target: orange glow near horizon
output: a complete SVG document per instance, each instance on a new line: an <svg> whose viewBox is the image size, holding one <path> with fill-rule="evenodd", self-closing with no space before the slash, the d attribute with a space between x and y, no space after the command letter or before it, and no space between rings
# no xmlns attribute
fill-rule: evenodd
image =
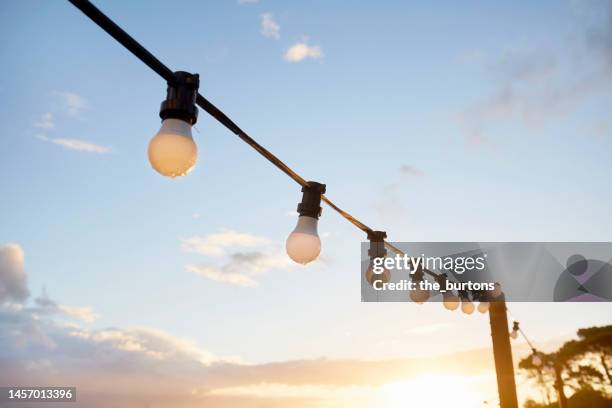
<svg viewBox="0 0 612 408"><path fill-rule="evenodd" d="M413 379L386 384L382 388L386 401L385 408L402 408L412 406L425 406L433 403L434 406L460 408L472 408L484 406L485 397L481 395L473 381L469 377L446 375L424 375Z"/></svg>

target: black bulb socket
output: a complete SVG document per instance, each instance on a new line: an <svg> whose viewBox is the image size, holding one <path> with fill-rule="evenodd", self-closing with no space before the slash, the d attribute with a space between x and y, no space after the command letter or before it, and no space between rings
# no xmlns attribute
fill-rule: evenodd
<svg viewBox="0 0 612 408"><path fill-rule="evenodd" d="M161 103L160 110L160 116L162 120L169 119L180 119L192 125L197 122L198 112L196 105L196 101L199 85L199 75L182 71L178 71L174 73L176 78L172 83L168 83L166 99Z"/></svg>
<svg viewBox="0 0 612 408"><path fill-rule="evenodd" d="M384 241L387 236L386 231L369 231L368 234L368 239L370 242L370 246L368 252L368 256L372 259L376 258L385 257L387 253L385 248Z"/></svg>
<svg viewBox="0 0 612 408"><path fill-rule="evenodd" d="M319 219L322 211L321 204L321 196L326 192L326 185L317 182L309 181L307 186L303 186L301 190L303 194L301 203L298 204L297 211L300 216L306 216Z"/></svg>

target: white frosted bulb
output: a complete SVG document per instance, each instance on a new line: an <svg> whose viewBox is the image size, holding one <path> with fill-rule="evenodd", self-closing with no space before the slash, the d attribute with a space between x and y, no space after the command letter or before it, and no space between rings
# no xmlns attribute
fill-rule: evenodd
<svg viewBox="0 0 612 408"><path fill-rule="evenodd" d="M430 295L428 290L419 289L418 282L416 288L417 289L410 291L410 295L409 295L412 301L418 304L421 304L425 302L429 299Z"/></svg>
<svg viewBox="0 0 612 408"><path fill-rule="evenodd" d="M518 337L518 331L516 330L512 330L510 333L510 337L513 339L517 339Z"/></svg>
<svg viewBox="0 0 612 408"><path fill-rule="evenodd" d="M160 130L151 140L148 147L148 157L151 165L156 171L165 176L173 178L179 176L185 176L195 166L197 159L197 147L193 140L190 124L180 119L164 119L162 123Z"/></svg>
<svg viewBox="0 0 612 408"><path fill-rule="evenodd" d="M391 277L390 270L384 269L382 273L374 273L374 266L371 262L366 274L366 280L370 285L374 287L374 283L377 281L382 281L374 288L381 289L381 283L388 283Z"/></svg>
<svg viewBox="0 0 612 408"><path fill-rule="evenodd" d="M450 292L445 292L443 295L443 301L444 307L448 310L452 311L456 310L459 306L461 302L459 297Z"/></svg>
<svg viewBox="0 0 612 408"><path fill-rule="evenodd" d="M474 312L475 308L474 304L470 301L469 300L465 300L463 301L462 302L461 309L463 313L470 315L471 314Z"/></svg>
<svg viewBox="0 0 612 408"><path fill-rule="evenodd" d="M478 306L478 310L479 312L484 314L488 312L490 307L490 303L486 301L481 301Z"/></svg>
<svg viewBox="0 0 612 408"><path fill-rule="evenodd" d="M290 258L296 262L302 264L306 264L316 259L320 253L321 249L321 242L317 230L318 220L315 218L307 216L300 216L296 227L286 240L286 251Z"/></svg>
<svg viewBox="0 0 612 408"><path fill-rule="evenodd" d="M542 359L537 355L539 354L534 354L532 357L532 364L537 367L541 366L542 364Z"/></svg>

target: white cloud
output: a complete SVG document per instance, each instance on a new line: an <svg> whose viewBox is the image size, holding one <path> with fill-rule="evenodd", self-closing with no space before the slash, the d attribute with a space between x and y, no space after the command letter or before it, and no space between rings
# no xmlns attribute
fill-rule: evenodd
<svg viewBox="0 0 612 408"><path fill-rule="evenodd" d="M27 277L24 268L24 253L22 249L18 244L10 244L0 245L0 304L8 301L15 302L23 302L28 298L29 294L27 286Z"/></svg>
<svg viewBox="0 0 612 408"><path fill-rule="evenodd" d="M78 139L56 138L51 138L44 135L38 135L38 138L47 142L55 144L63 147L70 150L89 152L102 154L109 153L113 150L109 147L100 145L90 142Z"/></svg>
<svg viewBox="0 0 612 408"><path fill-rule="evenodd" d="M43 293L38 297L33 300L38 307L30 309L36 314L47 314L52 315L54 314L78 319L87 322L94 322L98 317L98 315L94 314L91 308L87 306L77 307L61 305L50 298L47 294L46 289L43 288Z"/></svg>
<svg viewBox="0 0 612 408"><path fill-rule="evenodd" d="M592 2L588 5L601 16L608 16L596 24L591 22L574 25L579 29L572 35L583 40L570 43L561 53L551 44L547 44L526 48L513 48L488 64L487 68L493 80L491 92L459 115L459 121L463 124L466 143L471 146L495 146L495 140L492 136L498 126L510 124L514 126L519 125L528 130L538 130L550 123L558 122L558 118L565 118L575 114L585 105L594 101L607 103L598 98L608 96L603 89L609 89L612 82L612 20L612 8L609 3L604 2L598 3Z"/></svg>
<svg viewBox="0 0 612 408"><path fill-rule="evenodd" d="M40 116L40 117L37 121L33 123L33 126L39 128L46 130L48 130L54 128L55 126L54 118L52 113L48 112Z"/></svg>
<svg viewBox="0 0 612 408"><path fill-rule="evenodd" d="M285 60L291 63L297 63L302 61L307 58L316 59L320 59L323 57L323 53L321 47L317 45L310 46L306 43L302 42L293 45L287 50L284 56Z"/></svg>
<svg viewBox="0 0 612 408"><path fill-rule="evenodd" d="M61 100L62 106L68 113L72 115L76 115L88 108L88 103L83 97L78 94L70 92L55 92L54 94Z"/></svg>
<svg viewBox="0 0 612 408"><path fill-rule="evenodd" d="M254 287L258 285L257 278L261 275L274 270L292 267L290 259L279 251L274 254L268 254L261 252L239 252L233 253L227 257L227 261L222 266L202 265L187 265L186 269L191 272L215 281L246 287Z"/></svg>
<svg viewBox="0 0 612 408"><path fill-rule="evenodd" d="M426 325L417 326L406 331L407 334L427 334L436 332L447 329L454 325L447 323L434 323Z"/></svg>
<svg viewBox="0 0 612 408"><path fill-rule="evenodd" d="M260 15L261 21L261 32L264 37L278 39L280 38L280 27L274 19L272 13L264 13Z"/></svg>
<svg viewBox="0 0 612 408"><path fill-rule="evenodd" d="M214 266L198 265L187 265L186 267L187 271L191 272L217 282L221 282L244 287L253 287L257 286L257 282L252 278L242 273L236 272L227 272L222 268Z"/></svg>
<svg viewBox="0 0 612 408"><path fill-rule="evenodd" d="M214 281L245 287L254 287L258 285L258 278L264 274L276 270L293 267L293 263L284 252L279 245L264 237L228 230L223 231L202 237L197 236L182 241L182 247L185 251L198 253L215 259L203 264L189 264L185 266L186 270Z"/></svg>
<svg viewBox="0 0 612 408"><path fill-rule="evenodd" d="M259 0L238 0L238 4L244 5L245 4L255 4L259 2Z"/></svg>
<svg viewBox="0 0 612 408"><path fill-rule="evenodd" d="M211 353L205 350L199 348L191 341L172 336L162 331L149 328L116 329L116 328L91 331L77 328L69 332L69 336L87 340L96 344L105 345L112 349L133 353L141 354L158 361L176 358L185 358L206 366L218 361L224 361L217 358Z"/></svg>
<svg viewBox="0 0 612 408"><path fill-rule="evenodd" d="M230 230L224 230L220 232L211 234L204 237L196 236L183 240L182 245L183 250L190 252L194 252L209 256L221 256L225 255L228 248L250 248L271 243L267 238L246 233L241 233Z"/></svg>
<svg viewBox="0 0 612 408"><path fill-rule="evenodd" d="M375 398L381 386L390 382L416 377L430 371L430 367L444 367L452 372L461 370L462 375L479 375L483 373L493 381L494 375L484 370L491 370L490 350L486 349L466 353L415 360L337 360L328 358L272 362L257 364L245 364L239 358L220 356L201 347L193 341L151 328L118 328L90 329L74 324L62 324L55 321L56 314L39 314L36 310L5 304L0 306L0 360L0 383L70 384L78 387L79 395L75 407L100 408L111 406L121 408L144 406L193 408L207 406L222 408L235 408L254 405L264 405L271 408L293 407L304 408L312 407L313 398L318 406L362 406L358 403L366 397ZM382 405L385 395L380 395L380 400L370 400L370 405ZM220 328L211 327L206 330L219 330Z"/></svg>
<svg viewBox="0 0 612 408"><path fill-rule="evenodd" d="M424 176L424 172L412 166L406 165L402 165L400 168L400 174L401 176L414 177L420 177Z"/></svg>

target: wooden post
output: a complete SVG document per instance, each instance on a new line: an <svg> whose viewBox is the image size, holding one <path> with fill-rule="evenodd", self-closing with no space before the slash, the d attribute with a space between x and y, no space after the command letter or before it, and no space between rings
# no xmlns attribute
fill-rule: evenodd
<svg viewBox="0 0 612 408"><path fill-rule="evenodd" d="M518 408L518 403L511 347L510 343L509 330L506 306L504 295L502 294L490 302L489 314L494 357L496 372L498 389L500 404L500 408Z"/></svg>

